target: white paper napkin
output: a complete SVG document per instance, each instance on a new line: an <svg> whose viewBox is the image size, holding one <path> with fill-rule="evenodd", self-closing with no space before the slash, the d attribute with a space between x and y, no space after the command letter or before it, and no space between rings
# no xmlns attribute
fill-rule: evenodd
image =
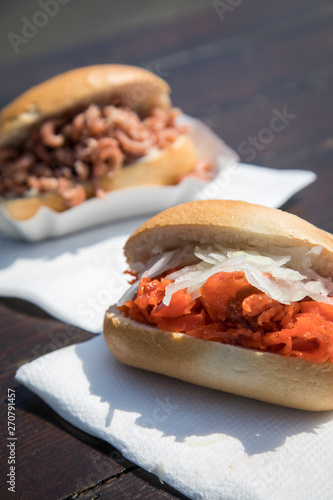
<svg viewBox="0 0 333 500"><path fill-rule="evenodd" d="M123 272L126 266L123 250L124 244L129 234L142 223L144 219L134 219L76 234L69 237L47 241L37 244L31 244L20 241L3 240L0 245L0 295L21 298L34 303L58 319L95 333L101 332L104 313L111 303L115 303L129 285Z"/></svg>
<svg viewBox="0 0 333 500"><path fill-rule="evenodd" d="M301 170L281 170L229 161L221 171L214 181L199 189L195 190L195 199L226 199L241 200L274 208L282 206L290 197L316 180L316 175L314 172Z"/></svg>
<svg viewBox="0 0 333 500"><path fill-rule="evenodd" d="M96 333L101 331L104 311L122 295L128 286L127 281L122 274L126 267L123 252L123 246L129 234L151 216L147 215L138 219L128 219L69 236L41 242L35 244L12 240L0 236L0 296L11 296L28 300L36 304L60 320ZM277 170L232 162L227 164L215 181L188 194L189 199L226 198L239 199L278 208L291 196L315 180L315 174L309 171Z"/></svg>
<svg viewBox="0 0 333 500"><path fill-rule="evenodd" d="M126 367L115 361L105 346L101 335L87 342L59 350L23 366L18 370L17 379L41 397L61 416L86 432L110 442L130 460L157 475L164 481L193 499L267 500L315 498L330 499L333 475L325 472L331 467L332 431L332 413L316 414L281 408L201 388L162 376ZM32 244L2 238L0 246L0 294L28 299L45 309L59 319L97 333L101 331L105 309L123 294L128 285L122 274L126 266L122 248L127 236L148 217L123 221L55 240ZM280 171L236 164L223 171L230 177L219 177L209 186L215 192L199 191L193 192L193 198L236 198L279 207L287 198L313 181L316 176L311 172Z"/></svg>
<svg viewBox="0 0 333 500"><path fill-rule="evenodd" d="M23 366L18 370L16 378L37 394L63 418L84 431L109 442L122 452L125 457L157 476L192 499L209 500L331 500L333 488L333 412L316 413L284 408L199 387L163 376L128 367L117 362L108 351L102 336L98 336L89 341L53 352Z"/></svg>
<svg viewBox="0 0 333 500"><path fill-rule="evenodd" d="M11 218L4 207L0 204L0 232L5 233L14 238L29 241L41 241L47 238L57 238L77 231L94 227L98 224L115 222L121 219L138 216L145 216L153 212L158 212L180 203L196 199L218 198L235 199L259 203L272 207L279 207L291 196L315 180L316 176L313 172L300 170L277 170L238 163L239 157L228 145L201 121L182 114L177 121L189 127L189 134L195 144L199 158L210 162L217 167L219 173L216 179L209 183L189 174L176 186L153 186L135 187L111 192L102 200L95 197L76 207L58 214L47 207L42 207L30 220L18 221Z"/></svg>

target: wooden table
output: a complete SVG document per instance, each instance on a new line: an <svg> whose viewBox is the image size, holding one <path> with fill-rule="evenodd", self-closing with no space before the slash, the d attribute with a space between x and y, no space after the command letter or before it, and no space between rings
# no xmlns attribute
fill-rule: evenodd
<svg viewBox="0 0 333 500"><path fill-rule="evenodd" d="M333 168L332 90L333 74L332 46L333 3L328 0L283 0L279 2L226 0L208 3L205 10L190 17L174 20L91 45L56 53L4 68L0 94L1 106L27 87L61 71L87 64L118 62L140 65L154 71L167 79L173 90L173 102L187 113L203 120L232 147L239 151L243 161L281 169L308 169L317 172L317 181L293 197L283 208L304 218L328 231L333 232L332 202ZM146 499L185 498L150 474L124 459L118 451L109 445L78 430L60 418L36 396L16 382L13 377L18 366L47 352L92 337L89 333L59 322L29 303L14 298L4 298L0 302L1 368L2 422L5 430L7 419L7 388L16 390L17 468L16 498L28 499L45 498L49 499L142 498ZM8 455L2 440L1 468L6 472ZM6 477L1 473L1 498L7 498Z"/></svg>

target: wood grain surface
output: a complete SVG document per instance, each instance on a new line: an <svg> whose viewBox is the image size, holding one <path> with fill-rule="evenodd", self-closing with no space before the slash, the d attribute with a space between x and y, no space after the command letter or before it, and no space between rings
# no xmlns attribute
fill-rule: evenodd
<svg viewBox="0 0 333 500"><path fill-rule="evenodd" d="M87 64L118 62L140 65L152 70L167 80L171 86L173 102L187 113L204 121L232 147L240 153L241 161L281 169L306 169L314 171L318 176L316 182L291 198L283 208L304 218L328 231L333 232L332 201L333 169L333 100L332 96L333 72L333 2L329 0L282 0L278 2L253 0L236 2L207 2L207 9L195 14L109 38L97 43L47 55L2 68L0 107L28 87L59 72ZM15 389L17 399L16 420L18 441L17 448L17 486L15 495L8 496L5 473L0 476L0 498L40 499L172 499L185 497L140 468L124 459L118 451L109 445L78 430L60 418L36 396L16 382L13 377L18 366L45 353L92 337L89 333L59 322L28 302L12 298L0 299L1 371L0 375L2 435L6 435L7 409L7 388ZM1 470L6 470L6 450L1 442ZM283 127L275 127L274 117L283 115ZM230 7L226 10L221 7L226 4Z"/></svg>

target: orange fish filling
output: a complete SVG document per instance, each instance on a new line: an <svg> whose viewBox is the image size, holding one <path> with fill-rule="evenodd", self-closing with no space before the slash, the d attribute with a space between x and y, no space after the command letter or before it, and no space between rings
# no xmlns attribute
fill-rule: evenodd
<svg viewBox="0 0 333 500"><path fill-rule="evenodd" d="M307 299L287 305L281 304L247 282L244 272L219 272L210 277L200 290L200 297L193 300L185 288L174 293L168 306L162 303L166 288L172 281L162 276L154 279L147 277L141 278L137 296L119 308L125 316L135 321L155 326L161 330L185 333L197 338L277 353L286 357L296 357L317 362L333 361L333 305L317 302Z"/></svg>

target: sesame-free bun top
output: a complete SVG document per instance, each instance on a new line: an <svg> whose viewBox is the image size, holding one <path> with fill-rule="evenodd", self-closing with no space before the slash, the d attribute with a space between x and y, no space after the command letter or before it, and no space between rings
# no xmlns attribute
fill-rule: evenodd
<svg viewBox="0 0 333 500"><path fill-rule="evenodd" d="M164 80L145 69L133 66L107 64L83 67L60 74L31 88L19 96L4 108L0 113L0 147L17 145L28 137L29 133L45 120L52 117L61 115L69 111L86 107L91 103L106 104L114 97L121 95L125 95L132 109L143 112L157 106L165 108L171 106L169 97L170 89L168 85Z"/></svg>
<svg viewBox="0 0 333 500"><path fill-rule="evenodd" d="M306 247L310 249L316 246L324 247L319 256L312 252L312 265L314 270L324 276L333 276L333 236L296 216L281 210L266 207L241 201L227 200L203 200L189 202L173 207L158 214L146 222L133 233L127 241L124 249L127 260L132 269L136 271L136 263L146 264L151 257L164 251L180 248L187 244L207 246L216 243L231 248L243 250L255 250L263 254L267 253L283 255L288 253L288 249L298 247Z"/></svg>

